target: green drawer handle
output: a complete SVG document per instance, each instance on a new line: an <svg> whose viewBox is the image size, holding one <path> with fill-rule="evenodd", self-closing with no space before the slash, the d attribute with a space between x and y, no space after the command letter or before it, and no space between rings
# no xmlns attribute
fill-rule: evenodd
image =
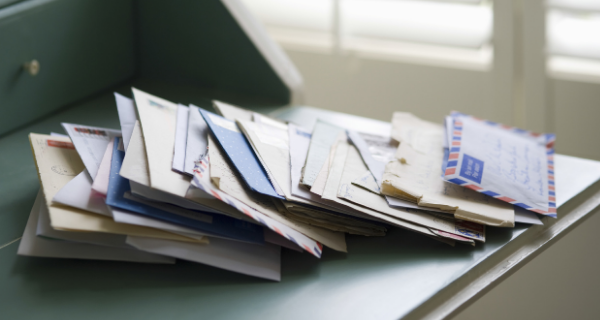
<svg viewBox="0 0 600 320"><path fill-rule="evenodd" d="M38 61L34 59L35 60L30 61L23 64L23 69L28 72L31 76L34 76L38 74L40 70L40 65Z"/></svg>

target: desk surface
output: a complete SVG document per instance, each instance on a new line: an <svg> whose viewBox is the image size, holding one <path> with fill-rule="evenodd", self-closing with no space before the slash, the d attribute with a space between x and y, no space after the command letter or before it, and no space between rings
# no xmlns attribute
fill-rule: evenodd
<svg viewBox="0 0 600 320"><path fill-rule="evenodd" d="M61 132L60 121L118 128L118 119L111 91L72 107L27 127L0 138L0 241L0 310L6 319L80 319L123 319L196 319L200 316L207 318L298 319L335 318L356 319L375 318L380 319L429 317L438 318L450 314L502 279L595 211L600 201L600 163L569 157L557 157L556 174L559 203L567 202L558 209L559 220L544 218L545 226L518 226L513 229L488 228L487 242L474 248L460 245L454 248L414 233L397 229L391 230L386 237L347 236L349 253L345 254L326 249L320 261L306 253L284 250L282 256L282 282L275 283L233 273L198 264L178 261L176 265L150 265L130 263L22 257L16 255L19 240L39 186L27 137L28 132ZM306 119L299 122L307 124L321 114L331 122L352 120L343 115L304 108L290 108L277 113L280 118ZM571 200L565 201L585 189Z"/></svg>

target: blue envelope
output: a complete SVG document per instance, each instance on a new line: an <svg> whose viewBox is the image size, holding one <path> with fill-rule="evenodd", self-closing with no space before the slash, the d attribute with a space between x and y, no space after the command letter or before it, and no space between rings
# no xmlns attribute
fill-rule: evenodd
<svg viewBox="0 0 600 320"><path fill-rule="evenodd" d="M129 180L122 177L119 174L125 154L123 151L118 150L118 140L116 140L112 159L106 203L111 206L145 216L170 223L186 227L210 235L241 241L260 244L264 243L263 227L223 215L192 210L186 210L186 216L169 212L125 198L124 194L130 190Z"/></svg>
<svg viewBox="0 0 600 320"><path fill-rule="evenodd" d="M285 199L278 194L271 183L265 170L260 162L257 158L252 148L246 139L242 132L240 132L235 122L229 120L210 112L200 109L201 113L218 143L224 151L250 189L256 192L273 197L281 199Z"/></svg>

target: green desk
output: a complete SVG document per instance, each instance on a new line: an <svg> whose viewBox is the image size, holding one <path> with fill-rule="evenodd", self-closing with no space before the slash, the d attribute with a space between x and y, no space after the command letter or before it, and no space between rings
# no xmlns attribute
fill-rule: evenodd
<svg viewBox="0 0 600 320"><path fill-rule="evenodd" d="M544 218L545 225L532 227L518 226L514 229L489 228L487 242L474 248L459 245L454 248L414 233L398 229L392 229L386 237L376 238L347 236L349 254L325 250L321 261L306 253L284 250L282 256L282 280L279 284L179 260L176 265L151 265L128 263L21 257L16 255L18 244L39 186L27 136L29 132L61 132L60 121L118 128L118 119L111 89L102 94L62 110L51 116L0 138L0 262L0 318L5 319L216 319L327 319L338 318L351 319L440 318L456 312L521 266L594 212L600 201L600 183L594 183L599 177L600 163L567 157L565 161L589 167L593 174L569 174L570 178L561 175L563 169L557 165L557 185L569 185L565 197L586 189L558 208L558 220ZM133 85L181 103L203 103L204 92L139 80L115 89L129 96L127 88ZM317 109L296 107L279 110L271 114L284 119L293 119L307 126L317 117L326 117L330 121L348 125L360 118ZM271 112L270 108L262 108L261 112Z"/></svg>

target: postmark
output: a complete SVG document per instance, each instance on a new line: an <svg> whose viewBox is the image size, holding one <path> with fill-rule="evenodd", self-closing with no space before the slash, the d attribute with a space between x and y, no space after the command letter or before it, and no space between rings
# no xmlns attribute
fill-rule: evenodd
<svg viewBox="0 0 600 320"><path fill-rule="evenodd" d="M60 175L69 176L73 176L77 175L77 172L69 168L62 165L55 165L51 167L51 169L52 171Z"/></svg>

